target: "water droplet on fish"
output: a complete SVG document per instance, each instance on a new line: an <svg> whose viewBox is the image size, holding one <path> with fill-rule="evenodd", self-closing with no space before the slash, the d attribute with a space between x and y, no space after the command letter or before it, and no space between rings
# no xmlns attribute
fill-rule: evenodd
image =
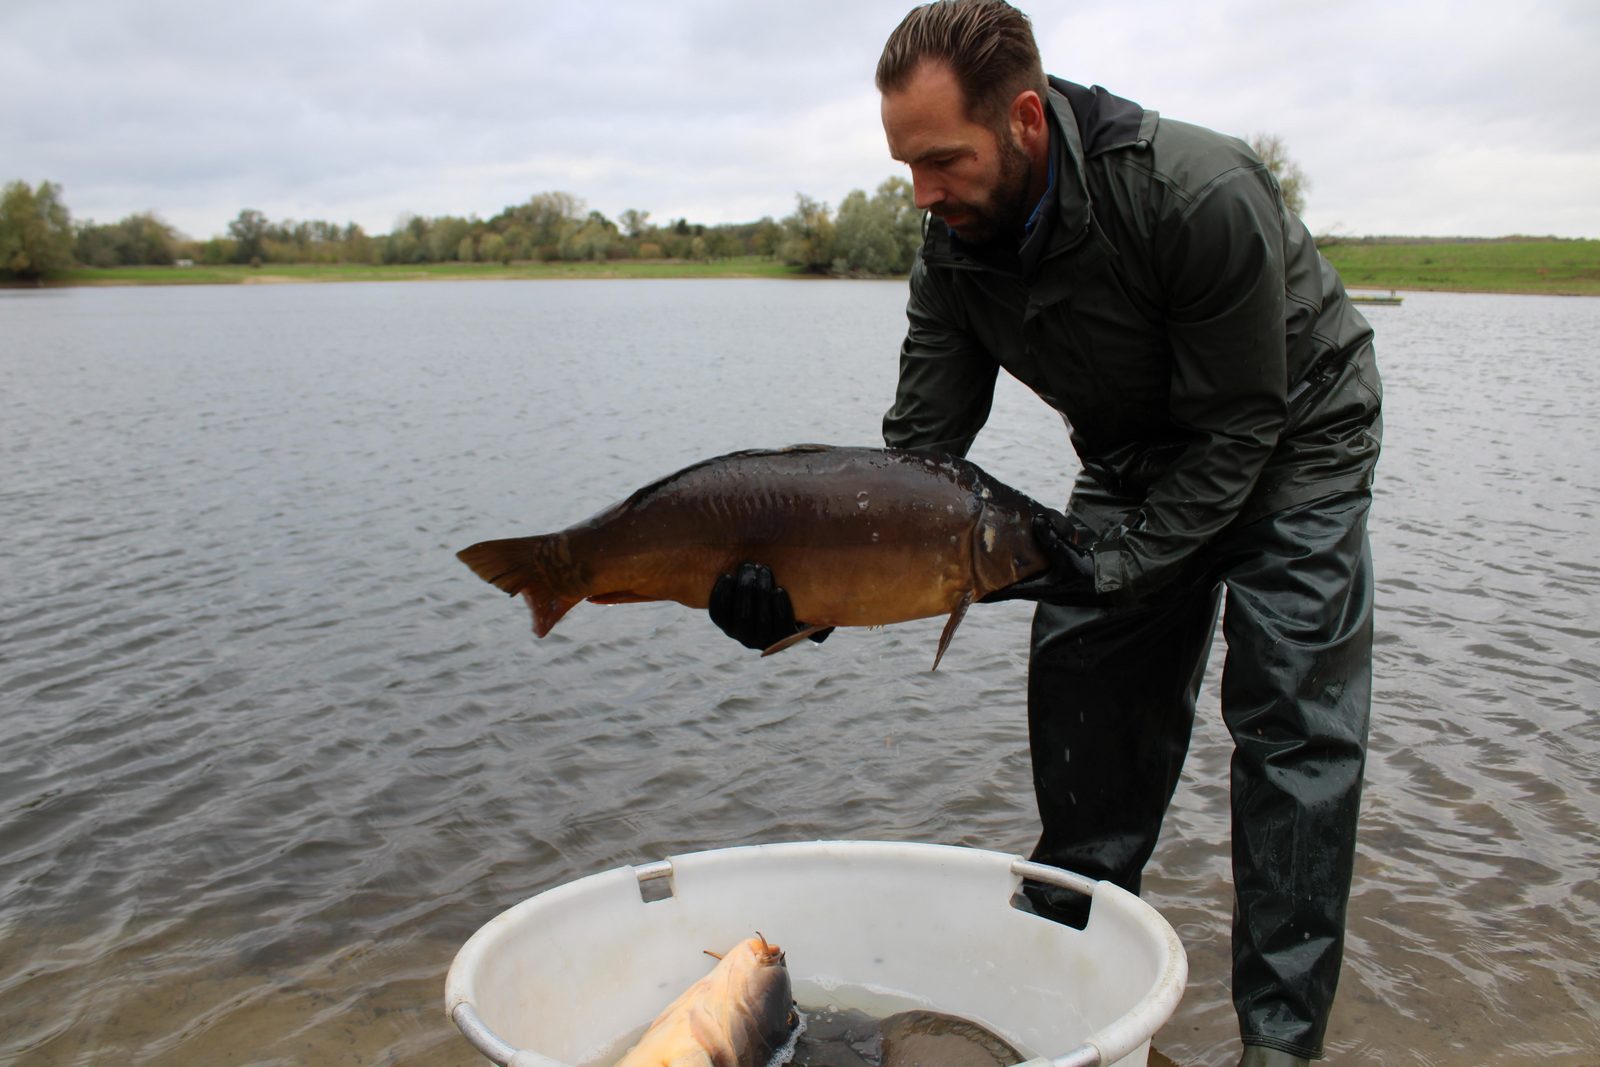
<svg viewBox="0 0 1600 1067"><path fill-rule="evenodd" d="M878 542L880 538L880 534L876 531L871 533L870 540L874 543Z"/></svg>
<svg viewBox="0 0 1600 1067"><path fill-rule="evenodd" d="M869 506L869 495L868 491L864 490L857 493L858 508L865 511Z"/></svg>

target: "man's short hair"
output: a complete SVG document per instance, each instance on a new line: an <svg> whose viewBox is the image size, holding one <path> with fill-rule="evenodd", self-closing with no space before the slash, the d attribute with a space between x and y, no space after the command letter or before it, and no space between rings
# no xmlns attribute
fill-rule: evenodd
<svg viewBox="0 0 1600 1067"><path fill-rule="evenodd" d="M1016 95L1031 88L1047 101L1048 87L1028 17L1002 0L935 0L912 9L888 38L877 67L875 82L880 93L903 90L922 61L933 60L947 64L962 89L969 119L996 129L1003 122Z"/></svg>

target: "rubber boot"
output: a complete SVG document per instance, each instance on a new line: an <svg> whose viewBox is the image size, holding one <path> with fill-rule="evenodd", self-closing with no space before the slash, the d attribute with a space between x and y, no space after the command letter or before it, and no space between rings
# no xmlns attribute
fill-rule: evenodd
<svg viewBox="0 0 1600 1067"><path fill-rule="evenodd" d="M1257 1045L1247 1045L1237 1067L1309 1067L1310 1060L1281 1050Z"/></svg>

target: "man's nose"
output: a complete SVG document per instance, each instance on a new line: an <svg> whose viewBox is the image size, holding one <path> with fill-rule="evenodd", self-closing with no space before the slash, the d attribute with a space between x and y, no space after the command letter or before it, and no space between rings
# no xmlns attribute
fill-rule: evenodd
<svg viewBox="0 0 1600 1067"><path fill-rule="evenodd" d="M913 167L911 173L915 205L918 210L926 211L945 200L945 192L941 184L923 168Z"/></svg>

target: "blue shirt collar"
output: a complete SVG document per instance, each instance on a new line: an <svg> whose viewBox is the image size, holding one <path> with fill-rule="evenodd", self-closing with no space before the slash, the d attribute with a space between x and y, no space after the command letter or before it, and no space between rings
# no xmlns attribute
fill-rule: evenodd
<svg viewBox="0 0 1600 1067"><path fill-rule="evenodd" d="M1053 201L1056 185L1056 173L1054 152L1050 150L1047 154L1048 162L1048 174L1047 187L1040 199L1033 209L1024 225L1024 235L1031 235L1046 211L1048 206Z"/></svg>

